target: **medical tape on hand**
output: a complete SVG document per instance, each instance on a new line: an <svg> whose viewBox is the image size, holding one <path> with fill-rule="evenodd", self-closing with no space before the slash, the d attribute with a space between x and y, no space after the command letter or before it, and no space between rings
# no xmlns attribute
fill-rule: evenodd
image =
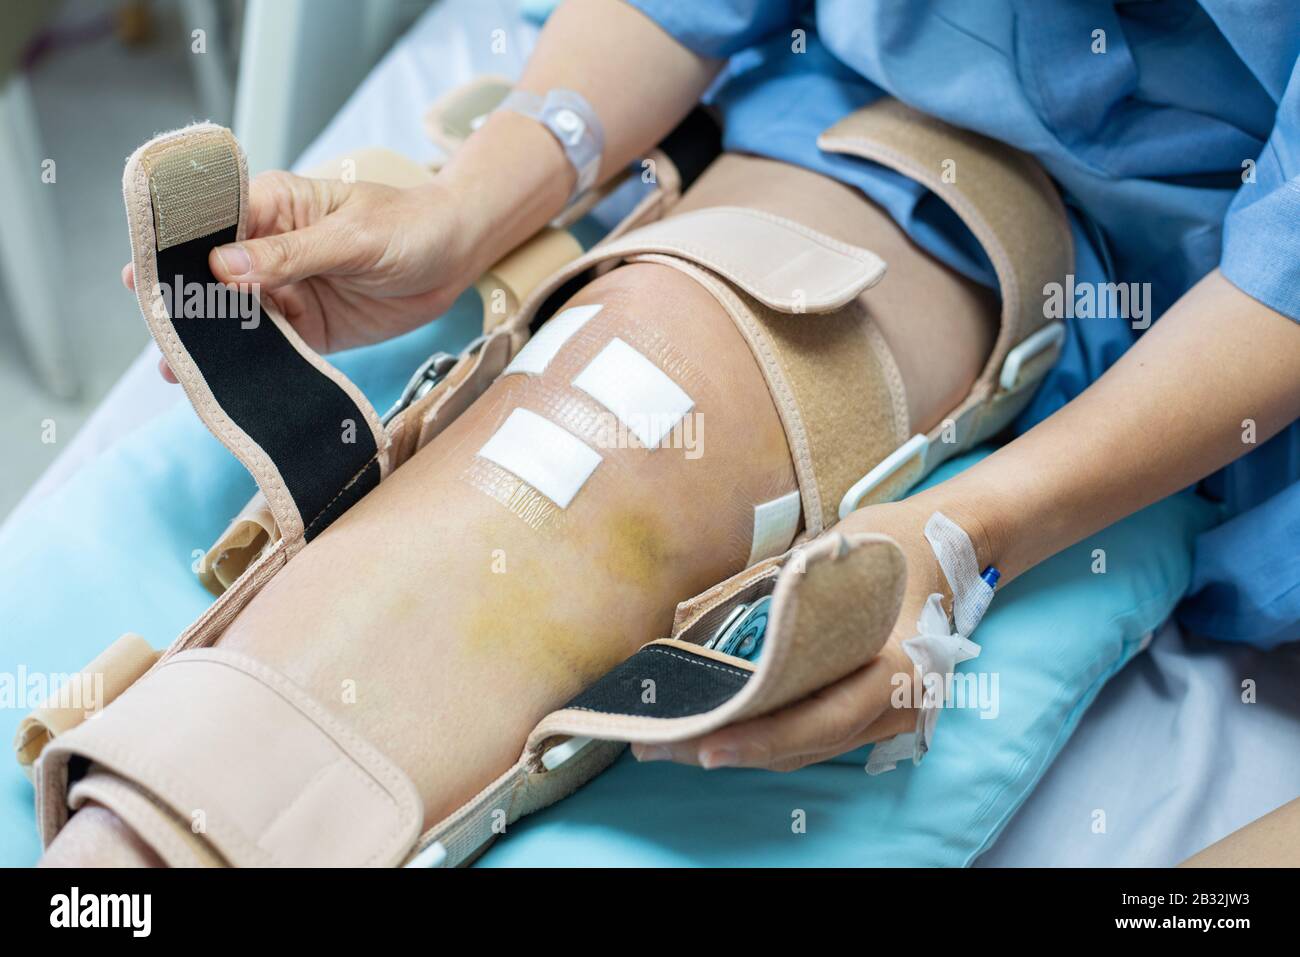
<svg viewBox="0 0 1300 957"><path fill-rule="evenodd" d="M918 635L902 642L902 647L914 663L921 677L924 693L918 710L916 731L897 735L874 745L865 770L872 775L895 769L898 762L909 757L917 765L929 749L940 710L950 703L951 677L957 665L980 655L980 647L969 639L993 599L994 588L981 577L975 549L967 533L958 524L936 511L927 522L924 533L938 561L953 594L953 622L944 611L942 594L929 595L917 623Z"/></svg>

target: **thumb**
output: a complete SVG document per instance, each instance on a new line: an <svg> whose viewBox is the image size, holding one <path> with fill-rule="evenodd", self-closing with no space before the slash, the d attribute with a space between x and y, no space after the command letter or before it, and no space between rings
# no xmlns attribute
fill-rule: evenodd
<svg viewBox="0 0 1300 957"><path fill-rule="evenodd" d="M328 223L319 223L297 230L213 248L209 258L209 265L215 277L223 283L254 283L270 290L314 276L348 269L356 262L358 250L344 231Z"/></svg>

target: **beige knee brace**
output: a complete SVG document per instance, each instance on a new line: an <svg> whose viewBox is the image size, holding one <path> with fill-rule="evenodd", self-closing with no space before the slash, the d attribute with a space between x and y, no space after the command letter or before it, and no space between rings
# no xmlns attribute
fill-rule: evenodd
<svg viewBox="0 0 1300 957"><path fill-rule="evenodd" d="M47 843L78 804L94 799L115 810L171 864L455 864L469 861L504 824L567 795L611 762L625 741L679 741L788 704L860 667L876 654L895 624L906 581L902 552L885 536L825 532L838 516L864 503L896 497L942 460L995 433L1021 408L1058 349L1061 332L1046 324L1033 292L1070 271L1071 251L1062 208L1047 179L1027 158L884 101L848 117L822 137L822 148L873 158L919 179L948 201L986 247L1003 292L1002 325L993 354L969 396L933 434L909 437L901 381L871 319L870 288L884 276L885 264L872 252L834 240L790 219L736 206L700 209L623 230L544 279L473 349L441 370L434 386L382 422L355 388L304 345L273 312L255 352L240 353L216 331L198 332L170 314L150 284L159 273L203 271L207 248L241 233L247 184L238 147L224 129L195 127L147 144L128 165L126 187L141 303L152 331L203 419L256 476L277 533L205 613L94 721L29 734L26 759L47 740L36 767L39 819ZM766 378L794 455L803 518L795 549L758 563L679 607L671 636L651 643L536 726L517 764L462 808L420 835L420 803L403 772L283 677L218 645L232 617L320 528L396 468L482 392L563 297L560 291L594 271L643 260L675 268L706 288L736 322ZM763 655L755 665L707 646L739 605L772 596ZM269 422L265 408L240 401L252 376L294 377L296 408ZM360 448L336 449L337 421L350 415L359 426ZM959 187L936 176L947 159L963 168ZM639 694L648 679L658 688L651 706Z"/></svg>

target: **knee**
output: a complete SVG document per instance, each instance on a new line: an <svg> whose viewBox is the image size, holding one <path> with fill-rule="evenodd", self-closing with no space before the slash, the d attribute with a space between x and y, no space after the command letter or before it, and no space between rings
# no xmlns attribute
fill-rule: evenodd
<svg viewBox="0 0 1300 957"><path fill-rule="evenodd" d="M484 442L474 465L475 485L496 492L517 479L535 487L569 515L581 512L582 497L611 506L657 507L678 522L725 535L734 564L749 555L754 506L788 494L797 487L784 430L764 377L733 320L708 290L680 270L655 263L632 263L613 270L592 281L550 317L489 392L476 415ZM515 466L512 457L539 432L572 449L572 470L562 454L560 464L574 477L558 484L558 496L537 485L548 476ZM552 510L551 503L532 501L527 514ZM509 496L512 503L521 500L517 488Z"/></svg>

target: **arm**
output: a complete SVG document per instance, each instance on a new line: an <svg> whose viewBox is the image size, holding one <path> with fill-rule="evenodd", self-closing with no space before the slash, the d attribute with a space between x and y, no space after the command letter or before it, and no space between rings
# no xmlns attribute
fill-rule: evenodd
<svg viewBox="0 0 1300 957"><path fill-rule="evenodd" d="M606 135L600 170L600 183L613 176L667 135L698 101L721 65L688 51L643 14L618 0L567 0L549 18L517 88L540 95L557 88L574 90L586 99L600 119ZM470 228L477 251L473 271L477 274L538 230L563 209L576 178L555 138L534 121L513 113L494 113L438 175L439 186L457 194L470 208L481 211Z"/></svg>
<svg viewBox="0 0 1300 957"><path fill-rule="evenodd" d="M1300 416L1300 325L1239 291L1216 271L1197 284L1098 381L1057 413L967 471L917 498L933 508L952 509L984 533L983 550L1008 580L1086 536L1209 475L1254 448L1245 439L1246 419L1254 422L1254 442L1262 443Z"/></svg>
<svg viewBox="0 0 1300 957"><path fill-rule="evenodd" d="M926 593L948 590L920 530L936 509L958 522L973 538L981 567L992 563L1002 570L1004 583L1081 539L1210 474L1255 447L1244 440L1245 420L1254 420L1255 441L1262 443L1300 416L1300 325L1239 291L1216 271L1197 284L1102 377L1057 413L960 474L902 502L862 509L842 521L838 530L887 532L897 539L907 555L910 578L901 616L880 658L805 701L770 715L656 752L633 748L642 760L668 759L711 767L739 765L788 770L821 761L911 728L908 711L889 708L892 675L913 669L899 643L911 636Z"/></svg>
<svg viewBox="0 0 1300 957"><path fill-rule="evenodd" d="M221 282L257 284L313 348L328 352L381 341L420 326L440 314L491 265L535 233L564 208L576 178L554 136L529 118L505 112L492 114L429 184L401 189L369 183L311 179L276 171L258 176L251 185L249 240L212 251L212 272ZM575 90L590 102L606 131L601 178L610 178L665 136L695 105L720 65L688 51L642 14L618 0L569 0L550 17L518 87L540 95L557 86ZM134 283L129 265L122 276L129 288Z"/></svg>

